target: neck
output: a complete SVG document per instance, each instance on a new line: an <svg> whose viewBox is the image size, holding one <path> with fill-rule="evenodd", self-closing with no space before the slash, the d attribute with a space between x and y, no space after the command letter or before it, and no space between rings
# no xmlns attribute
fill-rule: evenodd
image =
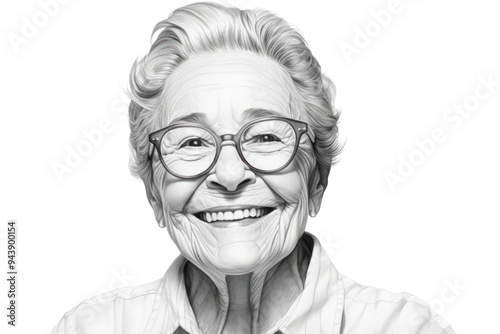
<svg viewBox="0 0 500 334"><path fill-rule="evenodd" d="M308 236L304 236L297 244L292 253L268 270L241 275L209 276L188 261L185 267L185 280L188 297L200 328L203 333L250 333L254 334L266 331L284 316L293 302L303 290L304 284L312 250L312 241Z"/></svg>

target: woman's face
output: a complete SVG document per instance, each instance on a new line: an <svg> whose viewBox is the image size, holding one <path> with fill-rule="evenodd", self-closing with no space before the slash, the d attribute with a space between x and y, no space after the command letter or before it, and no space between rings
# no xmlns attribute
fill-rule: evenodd
<svg viewBox="0 0 500 334"><path fill-rule="evenodd" d="M268 269L286 256L292 251L305 228L308 211L308 202L321 200L322 191L309 198L310 182L315 188L318 180L312 144L308 136L302 135L299 150L291 164L279 173L261 174L251 171L240 158L234 145L227 145L222 147L217 163L207 175L194 179L180 179L168 173L161 164L155 151L153 162L153 184L155 197L152 202L157 218L163 220L171 236L184 256L206 272L233 275ZM295 86L287 73L273 60L245 52L222 52L188 60L175 69L167 81L164 93L163 108L157 130L181 119L195 123L202 120L218 135L237 133L242 126L255 117L268 113L308 122L301 108ZM260 115L253 115L248 109L261 109ZM217 221L208 219L216 213Z"/></svg>

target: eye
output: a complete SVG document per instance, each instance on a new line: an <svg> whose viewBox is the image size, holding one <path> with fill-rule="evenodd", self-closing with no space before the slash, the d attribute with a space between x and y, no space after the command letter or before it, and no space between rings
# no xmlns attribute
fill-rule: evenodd
<svg viewBox="0 0 500 334"><path fill-rule="evenodd" d="M269 134L263 134L265 135L260 135L255 137L255 142L263 143L266 142L280 142L281 140L277 137L273 135Z"/></svg>
<svg viewBox="0 0 500 334"><path fill-rule="evenodd" d="M203 146L203 140L199 138L195 138L184 141L180 146L180 148L187 147L199 147Z"/></svg>

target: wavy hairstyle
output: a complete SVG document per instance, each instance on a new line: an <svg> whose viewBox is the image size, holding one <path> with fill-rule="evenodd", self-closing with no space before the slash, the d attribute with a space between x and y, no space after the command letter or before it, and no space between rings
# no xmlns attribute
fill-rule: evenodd
<svg viewBox="0 0 500 334"><path fill-rule="evenodd" d="M131 153L130 168L133 175L140 176L147 187L151 184L152 171L150 161L148 135L156 130L155 125L161 116L157 111L161 108L162 94L166 80L181 63L197 55L220 51L248 51L274 59L290 76L298 91L309 125L315 136L314 150L320 171L322 184L326 187L330 166L336 162L341 149L338 139L338 127L339 111L334 108L335 87L331 80L321 73L321 67L311 52L301 34L281 18L270 12L262 9L246 10L225 7L216 3L201 2L188 5L177 9L166 19L158 23L153 30L152 36L158 35L153 41L149 53L141 59L135 61L131 69L128 95L131 99L129 111Z"/></svg>

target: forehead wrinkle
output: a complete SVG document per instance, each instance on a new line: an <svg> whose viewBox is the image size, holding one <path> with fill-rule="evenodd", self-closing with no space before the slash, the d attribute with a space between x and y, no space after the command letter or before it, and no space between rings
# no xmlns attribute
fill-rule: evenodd
<svg viewBox="0 0 500 334"><path fill-rule="evenodd" d="M284 69L274 60L258 54L246 52L222 52L209 55L201 56L189 59L182 63L175 69L167 80L166 87L174 86L178 89L185 84L189 84L190 80L203 78L205 74L210 75L215 73L220 74L230 73L241 74L245 74L249 72L256 73L265 78L275 82L277 75L289 83L287 88L290 88L291 79ZM244 65L248 68L240 69L236 68L232 65ZM236 55L240 58L231 60L231 57ZM255 72L251 69L258 69ZM249 78L250 82L253 79Z"/></svg>
<svg viewBox="0 0 500 334"><path fill-rule="evenodd" d="M168 86L167 90L176 94L181 91L186 90L189 92L194 91L201 92L205 92L222 88L240 89L245 88L255 88L255 82L258 81L260 82L262 78L255 77L240 76L237 81L233 82L231 80L227 81L227 77L223 77L225 81L214 81L212 74L206 71L203 73L198 73L192 76L196 80L190 80L193 78L186 77L182 77L182 80L177 80L174 87L173 83ZM267 77L267 82L274 82L275 84L261 89L261 90L270 91L277 95L283 95L284 88L288 95L296 90L292 82L287 82L288 78L280 74L278 78L276 75ZM243 74L248 74L248 71L229 71L227 72L236 76L240 73ZM207 81L203 78L207 76ZM220 72L216 72L219 74L224 74Z"/></svg>
<svg viewBox="0 0 500 334"><path fill-rule="evenodd" d="M199 112L194 112L186 115L180 116L175 118L171 121L169 125L171 125L179 123L195 123L206 126L210 126L208 118L206 114Z"/></svg>
<svg viewBox="0 0 500 334"><path fill-rule="evenodd" d="M272 77L278 72L286 73L276 61L270 58L251 52L238 52L233 51L229 52L220 52L207 55L201 55L189 59L180 64L172 73L170 77L175 80L177 76L191 78L193 70L197 70L202 69L202 73L221 73L221 67L229 67L233 65L239 65L243 64L249 67L259 69L262 75ZM236 70L236 72L247 72L246 68L241 70ZM232 67L228 72L235 72L234 67ZM206 61L209 60L210 64L208 67ZM238 58L234 59L235 54Z"/></svg>
<svg viewBox="0 0 500 334"><path fill-rule="evenodd" d="M272 105L261 109L270 109L281 116L289 117L303 120L305 115L303 114L297 89L288 73L275 60L253 53L230 52L226 53L215 54L188 59L177 67L167 80L164 92L166 96L166 124L171 123L168 119L180 114L203 112L202 106L197 101L205 95L209 98L211 89L242 89L242 93L245 93L245 88L255 88L255 81L274 82L275 84L261 85L259 92L252 93L257 109L262 102ZM210 116L210 120L215 124L221 122L226 123L230 120L220 119L221 101L217 101L215 106L217 111L215 117ZM271 100L261 99L261 93L270 93L277 97ZM205 125L209 124L208 116L203 119L192 119L195 121ZM219 80L214 80L213 73L222 74ZM231 65L245 65L243 69ZM207 114L212 114L214 110L206 110ZM235 125L240 122L232 117ZM236 114L240 113L231 107ZM232 77L232 73L239 74ZM262 116L275 116L270 114ZM246 76L241 74L251 74ZM179 120L182 116L174 120Z"/></svg>

